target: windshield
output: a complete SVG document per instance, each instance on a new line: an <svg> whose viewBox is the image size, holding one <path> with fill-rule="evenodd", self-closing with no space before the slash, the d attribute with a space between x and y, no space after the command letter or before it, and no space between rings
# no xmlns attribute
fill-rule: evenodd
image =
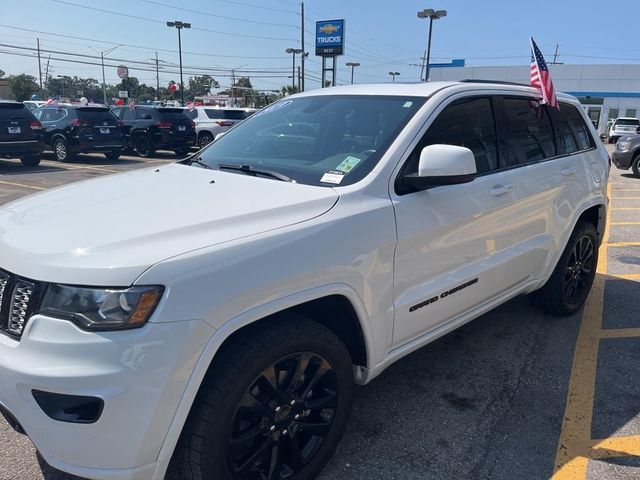
<svg viewBox="0 0 640 480"><path fill-rule="evenodd" d="M284 175L299 183L323 186L347 185L359 181L373 169L392 142L427 99L420 97L382 96L325 95L282 100L256 113L204 149L199 156L200 162L216 170L220 164L248 165L256 169L270 170Z"/></svg>

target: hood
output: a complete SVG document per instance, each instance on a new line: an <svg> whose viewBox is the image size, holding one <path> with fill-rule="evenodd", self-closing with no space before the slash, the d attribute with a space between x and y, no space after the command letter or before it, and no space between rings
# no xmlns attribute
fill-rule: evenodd
<svg viewBox="0 0 640 480"><path fill-rule="evenodd" d="M148 267L163 260L183 253L302 222L321 215L331 209L338 200L338 194L331 188L310 186L254 177L242 174L209 170L177 164L104 177L72 184L20 199L0 208L0 268L35 280L77 284L111 286L130 285Z"/></svg>

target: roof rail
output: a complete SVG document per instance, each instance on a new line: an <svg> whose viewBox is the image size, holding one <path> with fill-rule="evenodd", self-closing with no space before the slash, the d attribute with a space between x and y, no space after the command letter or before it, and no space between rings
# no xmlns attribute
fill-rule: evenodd
<svg viewBox="0 0 640 480"><path fill-rule="evenodd" d="M491 84L512 85L516 86L520 86L531 87L531 85L529 84L514 82L496 80L480 79L463 79L458 82L467 83L472 83Z"/></svg>

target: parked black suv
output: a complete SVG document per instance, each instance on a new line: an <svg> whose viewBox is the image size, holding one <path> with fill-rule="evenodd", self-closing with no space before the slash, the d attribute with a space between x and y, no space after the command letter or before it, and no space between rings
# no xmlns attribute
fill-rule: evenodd
<svg viewBox="0 0 640 480"><path fill-rule="evenodd" d="M122 122L131 147L142 157L149 157L157 150L172 150L179 156L186 156L191 146L195 145L195 125L182 108L143 106L127 107L114 107L113 112Z"/></svg>
<svg viewBox="0 0 640 480"><path fill-rule="evenodd" d="M21 103L15 102L0 101L0 158L20 158L24 166L36 166L40 163L42 150L41 135L42 125L25 105Z"/></svg>
<svg viewBox="0 0 640 480"><path fill-rule="evenodd" d="M43 137L45 144L53 149L56 159L62 162L69 161L73 154L79 153L102 152L110 160L118 159L125 144L125 138L122 127L117 119L108 108L93 106L56 105L41 107L33 112L43 126Z"/></svg>

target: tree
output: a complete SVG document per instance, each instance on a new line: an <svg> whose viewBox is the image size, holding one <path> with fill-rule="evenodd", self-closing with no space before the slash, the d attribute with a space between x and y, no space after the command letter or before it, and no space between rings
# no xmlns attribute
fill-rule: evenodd
<svg viewBox="0 0 640 480"><path fill-rule="evenodd" d="M298 93L298 91L297 87L294 87L290 85L287 85L282 87L280 91L282 96L286 96Z"/></svg>
<svg viewBox="0 0 640 480"><path fill-rule="evenodd" d="M207 95L209 92L217 82L212 76L208 75L203 75L201 76L194 76L189 78L188 82L188 86L186 90L185 94L192 98L196 96L200 96Z"/></svg>
<svg viewBox="0 0 640 480"><path fill-rule="evenodd" d="M39 93L39 87L36 82L36 78L32 76L24 74L13 75L8 78L8 82L10 90L14 99L18 101L22 101L30 99L33 94Z"/></svg>

